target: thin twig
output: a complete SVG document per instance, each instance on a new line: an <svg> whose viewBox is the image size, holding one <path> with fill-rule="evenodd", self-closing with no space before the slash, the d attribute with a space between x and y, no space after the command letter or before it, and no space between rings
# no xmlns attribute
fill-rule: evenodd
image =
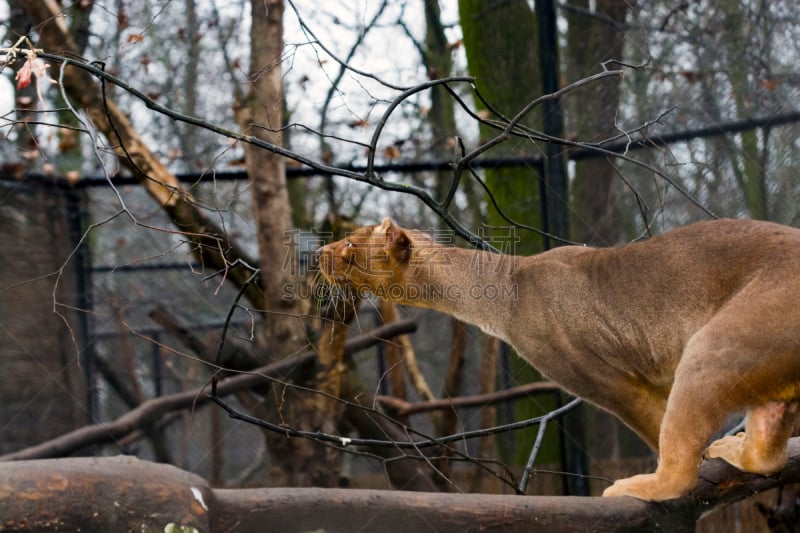
<svg viewBox="0 0 800 533"><path fill-rule="evenodd" d="M337 443L342 447L353 446L388 447L411 449L419 449L437 446L442 446L455 442L513 431L537 425L545 421L559 417L565 414L582 403L582 399L576 398L561 407L541 416L511 423L477 430L467 431L443 437L433 437L420 440L407 442L388 440L354 438L314 431L302 431L287 425L277 424L248 415L237 410L219 397L208 396L210 400L215 402L229 414L231 418L252 424L291 437L297 437L306 438L322 442ZM407 431L419 432L407 427Z"/></svg>

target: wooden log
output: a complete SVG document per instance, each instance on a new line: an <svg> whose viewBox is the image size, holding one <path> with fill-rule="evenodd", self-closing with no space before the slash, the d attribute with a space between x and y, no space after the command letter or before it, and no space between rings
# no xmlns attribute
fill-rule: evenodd
<svg viewBox="0 0 800 533"><path fill-rule="evenodd" d="M688 496L674 501L650 503L627 497L612 498L548 496L522 496L309 488L211 489L202 478L168 465L156 464L130 457L70 458L0 463L0 532L53 531L181 531L241 533L249 532L356 531L384 532L435 531L440 533L549 531L554 533L580 531L652 531L691 532L698 518L724 505L775 487L800 481L800 437L790 440L790 461L782 472L772 476L744 474L720 460L706 461L701 465L699 486Z"/></svg>
<svg viewBox="0 0 800 533"><path fill-rule="evenodd" d="M551 533L573 533L577 531L666 531L673 532L694 531L694 520L688 511L666 513L650 504L631 498L598 498L551 496L527 496L410 492L350 489L291 488L287 489L248 489L215 491L215 510L212 522L213 531L249 532L254 531L298 532L311 531L393 533L432 531L440 533L491 532L516 533L539 531Z"/></svg>
<svg viewBox="0 0 800 533"><path fill-rule="evenodd" d="M118 531L164 532L169 525L194 527L197 533L211 532L208 503L213 493L204 479L169 465L153 463L126 456L112 457L56 459L0 463L0 532L57 531L105 532Z"/></svg>

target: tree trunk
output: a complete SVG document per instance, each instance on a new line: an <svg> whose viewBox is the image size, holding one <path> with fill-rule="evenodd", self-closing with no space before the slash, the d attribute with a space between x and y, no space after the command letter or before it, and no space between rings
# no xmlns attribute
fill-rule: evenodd
<svg viewBox="0 0 800 533"><path fill-rule="evenodd" d="M181 82L181 90L183 97L182 112L189 116L197 116L198 87L200 86L198 76L198 66L201 62L202 49L200 45L201 32L197 9L196 0L184 0L185 10L185 38L188 43L187 50L187 56L183 64L185 69ZM198 154L199 140L198 130L193 125L183 124L180 127L179 143L188 171L196 171L203 168L207 163L200 158L203 154Z"/></svg>
<svg viewBox="0 0 800 533"><path fill-rule="evenodd" d="M496 392L497 382L497 374L499 355L500 339L486 336L484 341L479 373L478 394L490 394ZM488 487L491 480L487 472L482 468L476 465L474 469L470 492L491 492ZM482 407L480 414L480 427L491 427L497 422L497 408L494 404ZM482 439L478 444L477 457L491 457L495 442L495 435Z"/></svg>
<svg viewBox="0 0 800 533"><path fill-rule="evenodd" d="M50 180L21 180L26 172L36 170L33 165L44 160L38 149L37 121L42 120L35 82L27 87L14 90L16 113L16 151L20 160L3 162L4 178L19 178L21 182L3 181L0 185L0 224L3 246L0 252L0 372L5 378L0 390L0 453L24 447L73 429L89 421L91 417L86 373L80 369L77 359L86 342L84 325L86 316L82 311L83 251L72 256L81 233L79 212L84 209L85 195L55 186ZM23 2L9 1L7 29L14 41L30 30ZM21 67L19 61L12 66Z"/></svg>
<svg viewBox="0 0 800 533"><path fill-rule="evenodd" d="M513 117L542 93L537 37L538 29L535 16L526 0L512 0L504 2L486 2L478 0L459 0L459 12L470 74L476 77L476 86L496 110L507 118ZM543 226L539 168L518 168L487 169L485 179L492 195L507 217L515 222L539 228ZM502 252L527 255L542 251L544 241L532 232L508 228L512 223L487 201L487 220L490 226L497 228L487 236ZM503 460L524 465L537 431L533 428L521 431L508 441L512 446L501 448L512 454ZM492 157L539 155L542 149L529 140L512 137L487 154ZM519 357L511 356L504 374L513 378L509 386L541 379L541 375ZM525 400L515 406L514 419L532 418L556 407L554 402L541 402L537 405ZM549 431L540 455L545 461L556 460L558 446L556 438ZM539 113L534 111L522 120L521 124L541 130ZM497 129L481 126L481 140L485 142L498 134Z"/></svg>
<svg viewBox="0 0 800 533"><path fill-rule="evenodd" d="M541 95L536 19L526 0L512 0L504 2L486 2L479 0L459 0L459 12L470 74L476 77L476 85L492 106L507 117L514 116L531 101ZM537 169L525 168L487 169L486 181L497 203L510 218L520 223L542 227ZM526 139L512 138L494 149L489 155L493 157L539 155L539 148ZM535 235L526 233L516 249L516 253L533 253L542 250L542 241ZM505 226L510 225L491 205L486 216L490 224ZM481 140L485 142L498 134L497 129L481 126ZM538 118L532 112L521 123L535 128L538 124Z"/></svg>
<svg viewBox="0 0 800 533"><path fill-rule="evenodd" d="M296 281L299 267L292 242L287 241L291 227L291 213L286 183L285 163L282 157L263 149L245 143L245 161L251 188L254 219L257 227L261 275L268 342L272 353L283 357L306 343L302 325L294 315L298 307L298 301L285 298L287 285ZM282 56L283 0L252 0L251 52L249 90L236 105L236 119L243 133L254 136L278 146L282 145L282 107L283 97L281 60Z"/></svg>
<svg viewBox="0 0 800 533"><path fill-rule="evenodd" d="M566 55L568 62L567 70L570 83L602 70L601 63L613 59L622 60L625 35L625 20L630 4L625 0L598 0L595 14L589 14L589 0L581 0L574 5L584 9L567 11L568 29ZM613 162L604 157L579 159L575 164L575 174L572 189L572 224L574 240L592 245L608 246L617 244L621 236L620 230L623 226L618 219L615 209L615 185L618 181ZM575 92L569 99L569 134L582 141L591 142L598 141L616 134L615 124L620 98L620 78L614 77L593 83ZM593 102L592 106L586 107L587 100Z"/></svg>
<svg viewBox="0 0 800 533"><path fill-rule="evenodd" d="M286 297L286 288L301 281L295 243L291 239L291 213L283 158L271 152L246 144L244 148L246 166L251 187L253 214L257 229L264 307L266 344L272 357L281 358L296 352L307 343L299 300ZM249 89L236 104L236 119L242 132L278 146L282 144L283 89L282 84L283 19L284 6L282 0L251 0L251 16ZM273 467L281 469L286 485L305 486L314 483L324 485L333 483L334 475L328 481L313 474L315 465L324 464L324 448L306 440L292 440L266 432ZM325 423L312 408L312 403L306 397L281 386L272 386L264 406L267 419L285 420L294 427L304 430L319 430Z"/></svg>
<svg viewBox="0 0 800 533"><path fill-rule="evenodd" d="M768 219L769 215L765 165L768 155L768 128L761 132L764 138L763 146L764 154L759 147L759 132L753 128L739 133L739 144L731 139L726 139L731 165L745 201L750 217L756 219ZM754 92L750 86L754 82L753 75L754 66L748 61L739 60L729 61L741 55L742 42L748 42L748 26L754 22L750 18L754 16L764 16L764 13L753 13L747 8L735 2L723 2L720 7L725 16L723 29L728 36L724 41L729 63L725 71L731 86L731 98L735 103L737 115L741 119L751 118L754 112L754 105L750 100Z"/></svg>
<svg viewBox="0 0 800 533"><path fill-rule="evenodd" d="M567 10L568 26L566 56L569 81L573 82L599 71L603 62L613 59L623 60L625 18L630 4L625 0L598 0L594 15L589 13L589 0L582 0L574 5L582 10ZM579 242L602 246L615 245L620 239L622 226L615 208L615 191L618 180L613 161L605 157L592 157L576 161L571 204L573 239ZM585 449L593 457L613 456L620 451L620 433L631 433L616 417L591 405L584 404L565 417L562 428L568 437L563 444L566 454L565 460L568 470L586 475ZM616 77L598 81L579 90L568 98L569 134L583 141L597 141L615 134L615 124L620 98L620 80ZM584 477L568 477L566 481L569 494L587 494L588 488ZM627 456L642 452L642 446L635 444L622 452ZM584 105L588 100L596 104L588 108ZM569 443L574 439L579 442L579 447Z"/></svg>
<svg viewBox="0 0 800 533"><path fill-rule="evenodd" d="M426 119L430 126L432 137L429 150L429 156L435 159L445 159L453 156L455 148L453 141L457 133L455 115L452 98L444 86L438 85L430 89L431 107ZM426 31L422 60L429 78L433 80L447 77L451 75L452 67L452 51L447 41L445 30L441 21L441 10L438 0L424 3ZM450 186L451 172L438 172L436 182L436 197L440 200L446 196Z"/></svg>

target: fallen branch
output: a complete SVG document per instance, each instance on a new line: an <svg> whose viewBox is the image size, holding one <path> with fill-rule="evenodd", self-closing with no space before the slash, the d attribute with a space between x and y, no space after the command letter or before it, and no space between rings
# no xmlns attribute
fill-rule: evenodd
<svg viewBox="0 0 800 533"><path fill-rule="evenodd" d="M462 397L447 398L413 403L391 396L379 395L375 397L376 401L384 406L390 407L396 412L397 416L404 416L434 410L480 407L509 401L532 394L551 392L557 392L562 390L557 384L547 381L531 383L491 393Z"/></svg>
<svg viewBox="0 0 800 533"><path fill-rule="evenodd" d="M74 453L88 446L109 443L125 437L136 430L156 423L165 414L175 410L198 407L210 401L205 386L200 388L147 400L140 405L113 421L85 426L34 446L0 456L0 461L9 461L61 457ZM308 371L315 361L316 355L312 350L256 369L245 374L241 374L220 380L217 385L217 395L224 396L263 384L266 377L277 377L284 380L289 380L300 373ZM350 354L402 334L413 332L417 325L410 319L381 326L348 342L345 349Z"/></svg>

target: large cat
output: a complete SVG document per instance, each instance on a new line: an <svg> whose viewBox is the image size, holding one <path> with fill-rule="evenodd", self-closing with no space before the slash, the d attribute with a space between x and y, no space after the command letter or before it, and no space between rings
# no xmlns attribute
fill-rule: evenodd
<svg viewBox="0 0 800 533"><path fill-rule="evenodd" d="M403 304L431 308L454 315L506 341L533 366L571 392L617 415L659 453L657 472L619 480L604 491L605 496L628 495L647 500L679 498L695 485L702 456L719 457L745 471L771 475L783 468L787 458L786 445L798 414L800 391L800 230L772 223L746 220L722 220L693 224L641 242L613 248L562 247L530 257L502 255L438 244L425 232L402 229L386 218L381 224L358 229L347 238L317 251L321 271L333 284L345 284ZM730 413L747 411L746 432L707 443Z"/></svg>

